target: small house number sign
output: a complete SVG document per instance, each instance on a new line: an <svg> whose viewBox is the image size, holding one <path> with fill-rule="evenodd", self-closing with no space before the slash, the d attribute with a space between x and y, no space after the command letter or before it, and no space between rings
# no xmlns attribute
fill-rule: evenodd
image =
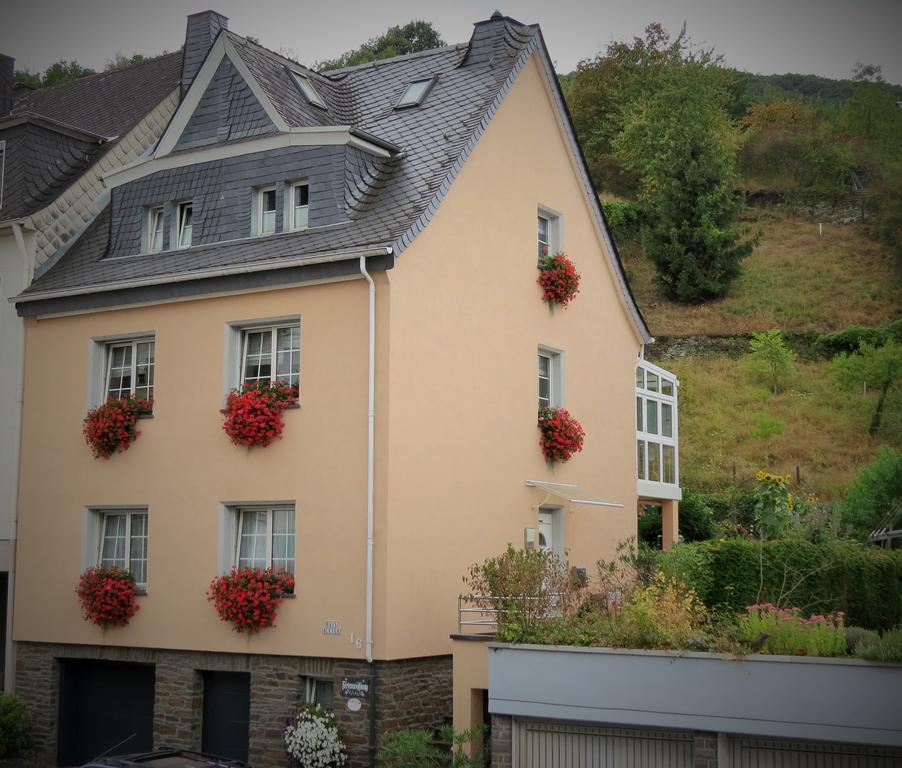
<svg viewBox="0 0 902 768"><path fill-rule="evenodd" d="M355 698L359 699L368 697L369 687L369 678L346 678L341 679L340 689L341 695L348 698Z"/></svg>
<svg viewBox="0 0 902 768"><path fill-rule="evenodd" d="M329 619L324 622L322 632L323 635L337 636L341 636L342 631L338 620Z"/></svg>

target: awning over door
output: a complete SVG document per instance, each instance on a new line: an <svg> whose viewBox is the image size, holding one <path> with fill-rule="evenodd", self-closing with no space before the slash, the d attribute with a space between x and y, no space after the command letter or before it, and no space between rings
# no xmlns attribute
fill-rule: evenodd
<svg viewBox="0 0 902 768"><path fill-rule="evenodd" d="M550 494L563 499L571 503L617 508L623 508L623 504L603 500L590 493L579 485L536 480L527 480L526 485L543 490Z"/></svg>

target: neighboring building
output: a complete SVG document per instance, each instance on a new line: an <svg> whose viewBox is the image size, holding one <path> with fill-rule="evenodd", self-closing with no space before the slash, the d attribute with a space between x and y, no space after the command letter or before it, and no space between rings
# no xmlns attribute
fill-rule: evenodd
<svg viewBox="0 0 902 768"><path fill-rule="evenodd" d="M498 14L476 25L469 43L325 73L315 73L227 30L225 17L207 11L189 17L179 107L151 154L104 177L111 198L77 242L15 299L26 333L16 624L18 690L32 708L36 729L50 755L70 765L111 747L124 752L165 745L247 757L256 768L283 764L282 728L298 703L312 700L334 709L355 766L368 763L377 734L403 727L436 727L451 718L451 633L457 630L456 600L468 565L530 540L589 570L635 532L639 497L665 507L665 544L676 528L676 380L641 358L651 337L631 295L583 162L541 32ZM289 567L296 575L295 595L280 606L276 626L247 637L221 623L204 596L211 579L238 562ZM265 448L235 448L221 430L223 400L231 387L260 378L299 385L301 407L286 411L284 438ZM147 589L129 626L103 632L82 619L73 591L81 570L102 560L129 567ZM107 395L134 390L154 397L153 413L131 449L106 461L93 459L80 434L84 413ZM586 430L585 448L568 463L548 466L539 448L536 414L540 402L569 408ZM566 309L548 310L536 284L536 249L566 250L581 272L581 292Z"/></svg>
<svg viewBox="0 0 902 768"><path fill-rule="evenodd" d="M108 193L102 182L102 175L139 158L158 139L177 106L181 53L175 53L120 71L91 76L65 85L36 90L14 84L14 59L0 54L0 361L0 532L0 672L5 690L13 690L11 629L24 343L24 323L9 300L27 287L33 277L43 274L108 202Z"/></svg>

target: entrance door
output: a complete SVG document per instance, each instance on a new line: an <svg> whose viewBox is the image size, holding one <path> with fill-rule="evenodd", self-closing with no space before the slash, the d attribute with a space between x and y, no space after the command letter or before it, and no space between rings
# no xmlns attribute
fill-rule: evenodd
<svg viewBox="0 0 902 768"><path fill-rule="evenodd" d="M538 545L539 549L549 551L553 549L553 513L543 511L539 513L539 526Z"/></svg>
<svg viewBox="0 0 902 768"><path fill-rule="evenodd" d="M203 672L203 702L202 751L208 754L247 762L248 758L250 700L250 673L212 672Z"/></svg>
<svg viewBox="0 0 902 768"><path fill-rule="evenodd" d="M153 744L154 666L117 662L105 662L64 659L60 661L60 683L58 761L61 766L83 765L102 755L119 755L152 750Z"/></svg>

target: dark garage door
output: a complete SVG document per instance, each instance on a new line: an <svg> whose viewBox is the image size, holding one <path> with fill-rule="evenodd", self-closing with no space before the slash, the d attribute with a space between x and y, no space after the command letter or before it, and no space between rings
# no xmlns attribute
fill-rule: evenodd
<svg viewBox="0 0 902 768"><path fill-rule="evenodd" d="M248 757L250 699L250 675L246 673L214 672L203 672L203 704L202 749L203 753L239 760L246 762Z"/></svg>
<svg viewBox="0 0 902 768"><path fill-rule="evenodd" d="M81 765L102 754L123 754L152 750L154 689L154 669L152 665L76 660L60 660L59 738L58 759L61 766Z"/></svg>

